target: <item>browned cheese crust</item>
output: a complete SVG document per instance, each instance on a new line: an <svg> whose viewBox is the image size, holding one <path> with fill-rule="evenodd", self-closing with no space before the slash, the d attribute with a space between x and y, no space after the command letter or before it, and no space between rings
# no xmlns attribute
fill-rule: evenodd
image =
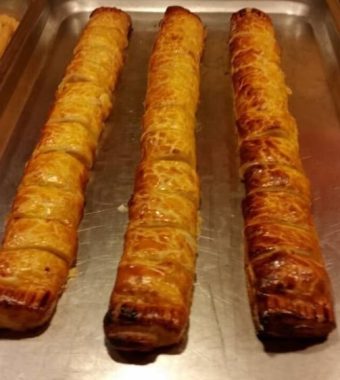
<svg viewBox="0 0 340 380"><path fill-rule="evenodd" d="M74 50L74 54L55 95L55 99L37 145L26 167L8 218L0 254L0 327L15 330L27 330L40 326L49 320L66 283L70 268L75 264L77 249L77 229L83 214L85 189L101 132L112 107L112 96L123 61L124 50L127 45L131 21L127 14L115 8L99 8L93 12Z"/></svg>
<svg viewBox="0 0 340 380"><path fill-rule="evenodd" d="M199 69L205 34L203 25L199 18L187 10L180 7L169 7L165 14L150 58L141 141L141 161L136 172L134 192L129 204L129 223L125 237L124 251L119 266L116 280L105 321L105 334L116 349L146 351L180 342L183 338L188 324L195 273L196 243L198 221L199 187L196 169L195 138L194 134L195 116L199 95Z"/></svg>
<svg viewBox="0 0 340 380"><path fill-rule="evenodd" d="M309 182L304 173L299 155L298 134L296 123L288 108L288 96L291 92L287 86L280 64L280 53L270 18L264 13L255 9L244 9L232 15L229 42L236 122L239 141L240 163L240 174L245 183L246 196L243 202L243 211L245 223L246 257L246 270L248 282L248 290L253 317L258 333L266 336L312 338L325 336L335 327L335 323L330 281L326 271L311 213L311 199Z"/></svg>

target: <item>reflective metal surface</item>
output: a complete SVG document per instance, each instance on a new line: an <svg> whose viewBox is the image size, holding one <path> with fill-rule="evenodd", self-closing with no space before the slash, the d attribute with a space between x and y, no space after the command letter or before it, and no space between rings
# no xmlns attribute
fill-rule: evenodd
<svg viewBox="0 0 340 380"><path fill-rule="evenodd" d="M134 27L114 109L102 138L95 167L88 188L85 215L80 228L80 241L77 269L58 305L57 312L46 330L33 336L19 337L2 332L0 342L0 380L103 380L114 379L201 380L338 379L340 375L340 349L339 330L334 331L325 342L306 346L259 341L254 332L246 293L243 266L242 218L240 204L244 189L238 179L238 164L228 63L227 41L230 13L244 6L258 7L272 14L282 51L284 71L294 94L291 98L291 108L299 123L301 152L306 170L312 183L314 198L314 213L325 257L333 283L338 321L340 317L340 131L340 74L339 70L340 40L324 1L175 1L199 13L206 24L208 33L202 68L201 100L198 116L197 148L202 190L202 229L197 266L197 277L187 342L181 346L148 356L122 355L110 350L105 343L102 325L122 248L122 240L127 218L123 205L128 201L139 156L140 119L142 115L148 58L162 12L170 2L158 1L45 1L36 0L33 5L31 28L26 24L29 40L15 56L0 86L0 222L2 226L21 176L24 164L32 151L55 91L78 35L91 10L99 5L117 5L131 12Z"/></svg>

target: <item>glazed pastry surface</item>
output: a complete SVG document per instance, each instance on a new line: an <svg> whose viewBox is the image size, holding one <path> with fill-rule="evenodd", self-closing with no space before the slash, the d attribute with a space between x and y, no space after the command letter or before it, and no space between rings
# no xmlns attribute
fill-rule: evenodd
<svg viewBox="0 0 340 380"><path fill-rule="evenodd" d="M196 249L196 239L198 231L199 186L196 170L195 135L195 116L199 95L199 69L204 40L204 28L199 18L184 8L169 6L162 21L149 63L148 79L142 128L141 147L141 160L136 171L134 192L129 203L129 222L125 237L124 251L118 269L117 276L104 324L106 336L116 349L123 350L147 351L180 342L183 338L188 324L195 273Z"/></svg>
<svg viewBox="0 0 340 380"><path fill-rule="evenodd" d="M317 233L314 226L311 210L311 198L309 182L304 173L299 155L298 132L296 123L288 108L288 96L291 92L287 86L280 64L280 53L270 18L264 13L255 9L244 9L232 15L229 42L236 122L239 142L240 164L240 174L244 181L246 190L246 196L243 202L243 211L245 224L246 268L249 296L253 318L259 334L268 336L313 338L326 336L335 326L335 320L330 281L324 265Z"/></svg>
<svg viewBox="0 0 340 380"><path fill-rule="evenodd" d="M0 327L15 330L27 330L40 326L49 320L53 312L66 284L70 268L75 264L77 251L77 229L83 214L85 190L100 135L112 107L112 94L120 71L122 67L124 50L127 45L131 21L127 14L115 8L98 8L92 14L74 50L74 54L55 95L55 99L37 145L27 163L7 220L0 256Z"/></svg>

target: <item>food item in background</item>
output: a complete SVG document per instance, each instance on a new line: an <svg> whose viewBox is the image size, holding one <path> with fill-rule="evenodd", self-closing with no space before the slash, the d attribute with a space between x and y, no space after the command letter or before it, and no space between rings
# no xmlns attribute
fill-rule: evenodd
<svg viewBox="0 0 340 380"><path fill-rule="evenodd" d="M9 16L5 14L0 14L0 58L1 58L11 40L11 39L17 28L19 23L18 22L14 17Z"/></svg>
<svg viewBox="0 0 340 380"><path fill-rule="evenodd" d="M71 266L76 262L77 240L77 229L83 213L85 188L94 157L99 137L112 106L112 95L123 60L124 50L128 43L128 35L131 25L130 17L125 13L115 8L98 8L92 14L76 46L72 60L56 93L54 103L37 145L27 165L9 214L0 255L0 328L7 328L15 330L25 330L37 327L48 321L65 286ZM99 48L101 57L106 57L100 63L95 65Z"/></svg>
<svg viewBox="0 0 340 380"><path fill-rule="evenodd" d="M124 252L120 261L115 285L111 297L108 311L104 323L106 335L114 347L120 350L148 351L160 347L178 343L183 338L188 324L195 273L197 227L198 223L199 185L196 171L195 138L194 134L195 116L199 95L199 69L205 34L202 22L196 15L181 7L169 7L166 12L150 58L141 143L141 161L136 172L134 193L129 204L129 222L125 236Z"/></svg>
<svg viewBox="0 0 340 380"><path fill-rule="evenodd" d="M231 72L234 91L234 100L241 164L240 173L245 183L246 196L243 202L243 211L245 223L246 257L246 270L248 282L248 290L253 317L259 335L283 337L325 337L335 326L335 321L330 282L321 253L317 234L312 220L309 182L303 171L299 153L296 122L288 110L288 96L290 92L285 83L284 75L280 66L280 56L271 19L264 13L255 9L244 9L232 15L230 38Z"/></svg>

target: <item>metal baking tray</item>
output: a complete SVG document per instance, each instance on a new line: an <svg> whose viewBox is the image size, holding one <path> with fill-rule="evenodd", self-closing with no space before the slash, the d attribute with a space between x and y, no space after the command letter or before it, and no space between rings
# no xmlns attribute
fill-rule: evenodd
<svg viewBox="0 0 340 380"><path fill-rule="evenodd" d="M325 2L320 0L299 1L95 1L35 0L30 7L30 21L23 25L28 39L14 59L0 85L0 225L3 225L26 161L31 153L76 40L91 10L100 5L117 6L130 12L134 27L112 114L102 137L96 162L87 191L85 215L79 230L80 240L76 276L70 280L48 329L36 334L20 336L2 333L0 339L1 380L125 380L129 379L186 380L190 379L211 380L321 379L326 380L338 379L340 371L340 349L339 330L335 330L326 341L305 346L258 340L254 331L246 292L243 265L243 249L241 203L243 187L238 178L238 159L228 61L227 41L230 13L246 6L258 7L272 16L282 50L283 66L289 86L293 89L290 106L299 123L301 149L304 165L313 187L314 213L326 262L331 276L335 295L337 318L340 322L340 125L340 40L335 21ZM135 168L139 158L140 121L142 114L146 83L147 63L162 14L166 6L174 3L185 6L198 13L206 24L208 33L201 71L202 82L197 134L198 169L201 180L203 221L197 266L197 276L187 341L178 347L147 355L123 355L113 351L106 345L102 325L121 252L127 214L119 211L127 202L132 189Z"/></svg>
<svg viewBox="0 0 340 380"><path fill-rule="evenodd" d="M4 13L14 17L18 20L21 20L27 9L31 1L27 0L1 0L0 3L0 13Z"/></svg>
<svg viewBox="0 0 340 380"><path fill-rule="evenodd" d="M21 26L22 25L25 18L31 18L27 11L28 11L31 0L0 0L0 14L6 14L13 17L19 21L19 26L16 32L6 50L1 58L0 63L0 78L3 78L4 73L7 71L8 66L12 60L15 53L16 48L13 48L13 45L18 47L22 45L22 40L24 36L21 30L26 28Z"/></svg>

